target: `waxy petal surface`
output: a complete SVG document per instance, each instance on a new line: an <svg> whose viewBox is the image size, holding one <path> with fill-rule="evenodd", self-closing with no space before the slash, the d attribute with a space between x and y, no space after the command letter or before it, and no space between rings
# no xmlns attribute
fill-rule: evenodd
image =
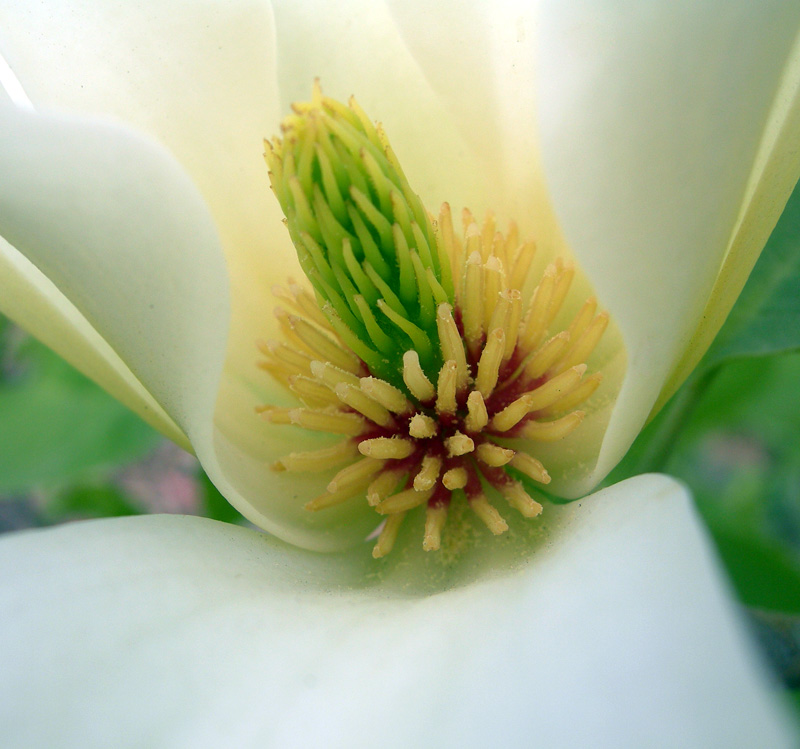
<svg viewBox="0 0 800 749"><path fill-rule="evenodd" d="M554 509L538 543L484 544L450 568L433 555L411 555L377 566L366 548L346 555L313 555L244 529L197 518L160 516L91 522L20 534L0 540L0 632L8 646L0 654L0 713L7 745L109 746L173 745L390 746L575 746L789 747L795 738L749 651L749 643L726 597L714 557L683 489L663 476L642 476L606 490L585 501Z"/></svg>

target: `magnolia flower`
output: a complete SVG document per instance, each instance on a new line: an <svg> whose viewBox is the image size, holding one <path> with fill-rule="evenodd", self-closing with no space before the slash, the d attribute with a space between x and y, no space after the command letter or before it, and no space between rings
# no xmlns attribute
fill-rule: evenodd
<svg viewBox="0 0 800 749"><path fill-rule="evenodd" d="M429 208L444 201L515 220L544 253L573 255L617 326L602 356L606 380L578 438L549 457L558 493L574 497L592 490L623 454L651 412L674 390L707 346L736 297L800 172L796 140L800 10L781 3L681 10L670 3L479 8L352 3L346 13L326 3L170 3L114 8L100 2L42 8L8 1L3 7L0 46L9 63L2 119L0 216L3 310L167 434L193 449L216 484L241 512L280 539L199 519L156 517L104 521L11 537L1 545L4 649L4 735L14 743L128 743L390 745L522 743L562 744L789 745L793 739L748 652L705 539L682 489L666 477L642 476L565 507L550 506L537 526L512 525L513 536L501 544L481 537L452 565L409 545L396 560L377 566L363 542L375 517L354 505L311 517L301 508L321 479L271 471L286 435L253 417L253 406L281 395L255 368L254 340L272 335L272 284L300 273L261 159L261 143L316 76L340 100L355 91L367 112L381 120L414 187Z"/></svg>

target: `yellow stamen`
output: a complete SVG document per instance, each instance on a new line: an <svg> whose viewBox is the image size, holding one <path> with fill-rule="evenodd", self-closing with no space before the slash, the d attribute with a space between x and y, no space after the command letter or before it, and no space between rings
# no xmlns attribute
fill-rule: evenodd
<svg viewBox="0 0 800 749"><path fill-rule="evenodd" d="M288 378L288 384L290 389L302 400L308 405L313 406L323 406L338 405L338 400L334 394L325 385L314 379L300 375L294 375Z"/></svg>
<svg viewBox="0 0 800 749"><path fill-rule="evenodd" d="M399 512L404 512L427 502L433 494L433 489L418 491L412 488L400 492L390 496L382 501L376 506L376 510L382 514L393 514Z"/></svg>
<svg viewBox="0 0 800 749"><path fill-rule="evenodd" d="M594 317L597 307L597 300L593 297L589 297L584 303L578 312L575 316L567 329L572 339L577 340L582 334L588 326Z"/></svg>
<svg viewBox="0 0 800 749"><path fill-rule="evenodd" d="M434 437L438 432L438 424L434 419L427 415L422 413L417 413L409 420L409 435L414 438L419 439L425 439Z"/></svg>
<svg viewBox="0 0 800 749"><path fill-rule="evenodd" d="M522 290L526 280L530 266L536 251L536 244L532 241L528 241L520 245L509 272L509 287Z"/></svg>
<svg viewBox="0 0 800 749"><path fill-rule="evenodd" d="M457 388L460 392L466 387L468 378L468 371L465 352L461 336L453 318L451 306L447 304L440 304L437 310L437 329L439 334L441 350L445 361L454 361L457 371Z"/></svg>
<svg viewBox="0 0 800 749"><path fill-rule="evenodd" d="M340 383L355 385L359 385L359 378L355 375L336 366L328 362L323 363L315 360L310 363L310 368L313 375L330 388L333 389Z"/></svg>
<svg viewBox="0 0 800 749"><path fill-rule="evenodd" d="M415 445L413 441L398 437L378 437L360 442L358 448L362 455L373 458L380 459L403 459L410 456L415 451Z"/></svg>
<svg viewBox="0 0 800 749"><path fill-rule="evenodd" d="M429 506L426 510L426 517L423 544L424 551L430 551L439 550L441 543L441 534L447 519L447 507L435 507Z"/></svg>
<svg viewBox="0 0 800 749"><path fill-rule="evenodd" d="M439 414L455 414L457 405L456 400L456 392L458 375L456 362L451 360L445 362L440 372L439 376L437 389L436 412Z"/></svg>
<svg viewBox="0 0 800 749"><path fill-rule="evenodd" d="M265 345L265 349L261 349L263 353L270 356L279 361L297 369L298 372L303 372L308 370L311 361L311 357L305 353L287 345L273 340L268 340Z"/></svg>
<svg viewBox="0 0 800 749"><path fill-rule="evenodd" d="M531 299L520 340L520 344L529 350L535 349L539 344L544 336L548 325L548 312L550 308L556 281L556 268L551 265L545 270L544 274Z"/></svg>
<svg viewBox="0 0 800 749"><path fill-rule="evenodd" d="M413 486L416 491L424 491L433 487L437 481L442 465L442 460L439 456L426 455L422 461L420 470L415 477L413 482Z"/></svg>
<svg viewBox="0 0 800 749"><path fill-rule="evenodd" d="M422 403L431 402L434 398L437 392L424 373L419 362L419 357L416 351L411 350L406 352L403 357L403 379L411 394Z"/></svg>
<svg viewBox="0 0 800 749"><path fill-rule="evenodd" d="M562 264L558 276L551 301L547 319L547 326L551 323L558 313L569 291L575 272L574 264L570 262Z"/></svg>
<svg viewBox="0 0 800 749"><path fill-rule="evenodd" d="M548 422L534 421L528 421L520 429L519 436L526 439L544 442L554 442L562 439L569 435L582 421L585 415L585 411L574 411L569 414L557 420Z"/></svg>
<svg viewBox="0 0 800 749"><path fill-rule="evenodd" d="M472 439L460 432L456 432L455 434L444 441L445 446L448 452L449 457L454 457L470 453L474 450L474 443Z"/></svg>
<svg viewBox="0 0 800 749"><path fill-rule="evenodd" d="M526 453L517 452L510 461L510 465L536 481L545 484L549 483L551 479L541 462Z"/></svg>
<svg viewBox="0 0 800 749"><path fill-rule="evenodd" d="M506 288L506 280L504 270L502 264L498 258L494 256L490 256L486 261L483 267L484 289L484 320L486 325L486 329L490 330L489 325L496 305L499 299L499 294L502 289Z"/></svg>
<svg viewBox="0 0 800 749"><path fill-rule="evenodd" d="M603 378L601 373L595 373L577 385L560 399L548 407L542 408L539 413L539 416L544 417L552 416L571 409L587 400L593 394L600 384Z"/></svg>
<svg viewBox="0 0 800 749"><path fill-rule="evenodd" d="M355 414L332 410L302 409L289 409L288 413L291 423L310 430L328 432L335 434L341 434L349 436L357 436L363 432L366 427L366 423L363 418Z"/></svg>
<svg viewBox="0 0 800 749"><path fill-rule="evenodd" d="M502 358L505 347L505 331L501 328L497 328L490 333L478 364L478 371L476 379L476 387L484 399L490 396L497 384L499 369L502 362Z"/></svg>
<svg viewBox="0 0 800 749"><path fill-rule="evenodd" d="M586 365L581 365L572 368L545 383L538 388L521 396L495 416L490 423L491 428L497 431L503 432L510 429L529 413L542 410L558 401L563 395L571 390L580 380L586 369Z"/></svg>
<svg viewBox="0 0 800 749"><path fill-rule="evenodd" d="M369 482L369 476L363 478L362 484L351 484L334 492L328 491L318 496L304 505L305 509L311 511L317 511L335 506L341 504L354 497L366 488Z"/></svg>
<svg viewBox="0 0 800 749"><path fill-rule="evenodd" d="M471 433L478 433L488 424L489 418L484 399L481 393L477 390L470 392L467 402L468 413L465 422L465 429Z"/></svg>
<svg viewBox="0 0 800 749"><path fill-rule="evenodd" d="M260 406L256 408L257 413L263 416L265 420L273 424L286 425L292 424L290 414L293 409L268 405L264 406Z"/></svg>
<svg viewBox="0 0 800 749"><path fill-rule="evenodd" d="M401 415L410 414L413 410L413 406L411 403L399 389L384 381L373 377L365 377L360 379L360 384L362 391L389 411Z"/></svg>
<svg viewBox="0 0 800 749"><path fill-rule="evenodd" d="M367 489L367 500L369 505L374 507L393 492L397 485L407 472L403 470L391 469L386 469L379 473L376 477L369 485Z"/></svg>
<svg viewBox="0 0 800 749"><path fill-rule="evenodd" d="M390 553L394 546L401 525L405 516L405 512L399 512L389 516L386 521L372 552L373 558L378 559Z"/></svg>
<svg viewBox="0 0 800 749"><path fill-rule="evenodd" d="M468 478L468 474L465 468L461 467L457 467L448 470L443 474L442 481L445 488L451 491L462 488L467 485Z"/></svg>
<svg viewBox="0 0 800 749"><path fill-rule="evenodd" d="M520 290L515 289L510 289L502 294L506 294L510 304L510 310L505 328L506 332L505 350L503 356L504 363L510 359L515 349L517 343L522 311L522 303Z"/></svg>
<svg viewBox="0 0 800 749"><path fill-rule="evenodd" d="M518 510L524 517L531 518L538 516L542 512L543 508L541 504L533 499L525 490L520 482L512 482L501 486L500 490L511 506Z"/></svg>
<svg viewBox="0 0 800 749"><path fill-rule="evenodd" d="M387 409L364 393L360 387L341 383L335 387L335 393L339 400L360 413L376 424L386 428L394 427L396 424L395 420Z"/></svg>
<svg viewBox="0 0 800 749"><path fill-rule="evenodd" d="M333 364L349 372L356 374L360 373L361 367L358 358L347 350L343 348L329 337L304 319L290 315L289 320L293 330L300 339L320 358Z"/></svg>
<svg viewBox="0 0 800 749"><path fill-rule="evenodd" d="M525 365L525 374L530 378L535 379L543 375L558 359L566 350L569 344L570 338L570 334L566 331L562 331L544 344L531 358Z"/></svg>
<svg viewBox="0 0 800 749"><path fill-rule="evenodd" d="M476 452L478 459L487 465L493 467L499 467L504 465L511 461L515 454L514 450L504 448L496 444L489 442L484 442L477 447Z"/></svg>
<svg viewBox="0 0 800 749"><path fill-rule="evenodd" d="M328 492L335 493L350 490L357 491L366 487L370 482L375 474L381 471L385 464L384 460L376 460L372 458L366 457L350 465L338 472L336 476L331 480L327 487Z"/></svg>
<svg viewBox="0 0 800 749"><path fill-rule="evenodd" d="M594 350L606 329L609 321L609 316L607 312L603 312L595 317L580 336L552 369L553 374L557 374L576 364L586 361Z"/></svg>
<svg viewBox="0 0 800 749"><path fill-rule="evenodd" d="M465 339L471 355L473 359L477 353L483 334L483 305L481 301L483 297L483 275L480 253L474 250L468 257L466 262L465 289L462 310L462 315ZM471 244L470 240L479 235L475 234L467 237L467 251Z"/></svg>
<svg viewBox="0 0 800 749"><path fill-rule="evenodd" d="M494 535L499 535L508 530L508 525L493 505L492 506L483 494L470 498L470 507Z"/></svg>
<svg viewBox="0 0 800 749"><path fill-rule="evenodd" d="M345 440L333 446L314 451L302 452L294 452L282 458L273 465L273 470L284 470L296 472L319 472L328 470L351 460L358 455L357 445L352 440Z"/></svg>

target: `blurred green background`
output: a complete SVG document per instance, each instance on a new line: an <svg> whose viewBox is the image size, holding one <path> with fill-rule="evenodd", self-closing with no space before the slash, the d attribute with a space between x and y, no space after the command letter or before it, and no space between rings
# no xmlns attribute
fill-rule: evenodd
<svg viewBox="0 0 800 749"><path fill-rule="evenodd" d="M753 629L754 635L775 665L800 709L800 310L800 188L796 190L732 314L698 369L642 434L607 483L647 471L662 471L682 479L690 488ZM206 479L195 458L170 443L60 359L7 320L0 318L0 532L89 518L159 512L190 513L236 523L245 522Z"/></svg>

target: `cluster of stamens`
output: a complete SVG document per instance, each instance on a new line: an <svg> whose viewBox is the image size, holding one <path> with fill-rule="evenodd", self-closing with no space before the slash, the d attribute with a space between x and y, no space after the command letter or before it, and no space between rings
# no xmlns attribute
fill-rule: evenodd
<svg viewBox="0 0 800 749"><path fill-rule="evenodd" d="M284 340L259 344L266 359L258 364L289 389L304 405L293 408L265 405L258 409L268 421L343 436L335 445L311 452L291 452L272 466L275 471L326 472L337 470L324 493L304 505L313 512L361 498L385 518L372 554L378 558L390 552L406 514L425 505L424 550L438 550L451 504L464 498L474 513L496 535L509 527L493 503L500 496L525 517L535 517L543 510L535 488L551 481L546 469L534 456L537 443L562 440L580 425L585 412L576 409L592 395L602 379L599 373L586 376L586 363L607 327L608 317L590 297L563 331L550 330L567 297L574 274L572 265L559 260L548 266L525 305L522 293L535 252L534 242L520 242L514 225L503 235L489 215L481 226L465 210L462 237L454 229L450 209L445 203L434 226L439 253L450 261L455 304L437 303L436 314L440 370L426 375L416 349L407 350L402 357L402 385L377 376L348 346L320 308L312 292L295 284L274 291L291 309L276 309Z"/></svg>

